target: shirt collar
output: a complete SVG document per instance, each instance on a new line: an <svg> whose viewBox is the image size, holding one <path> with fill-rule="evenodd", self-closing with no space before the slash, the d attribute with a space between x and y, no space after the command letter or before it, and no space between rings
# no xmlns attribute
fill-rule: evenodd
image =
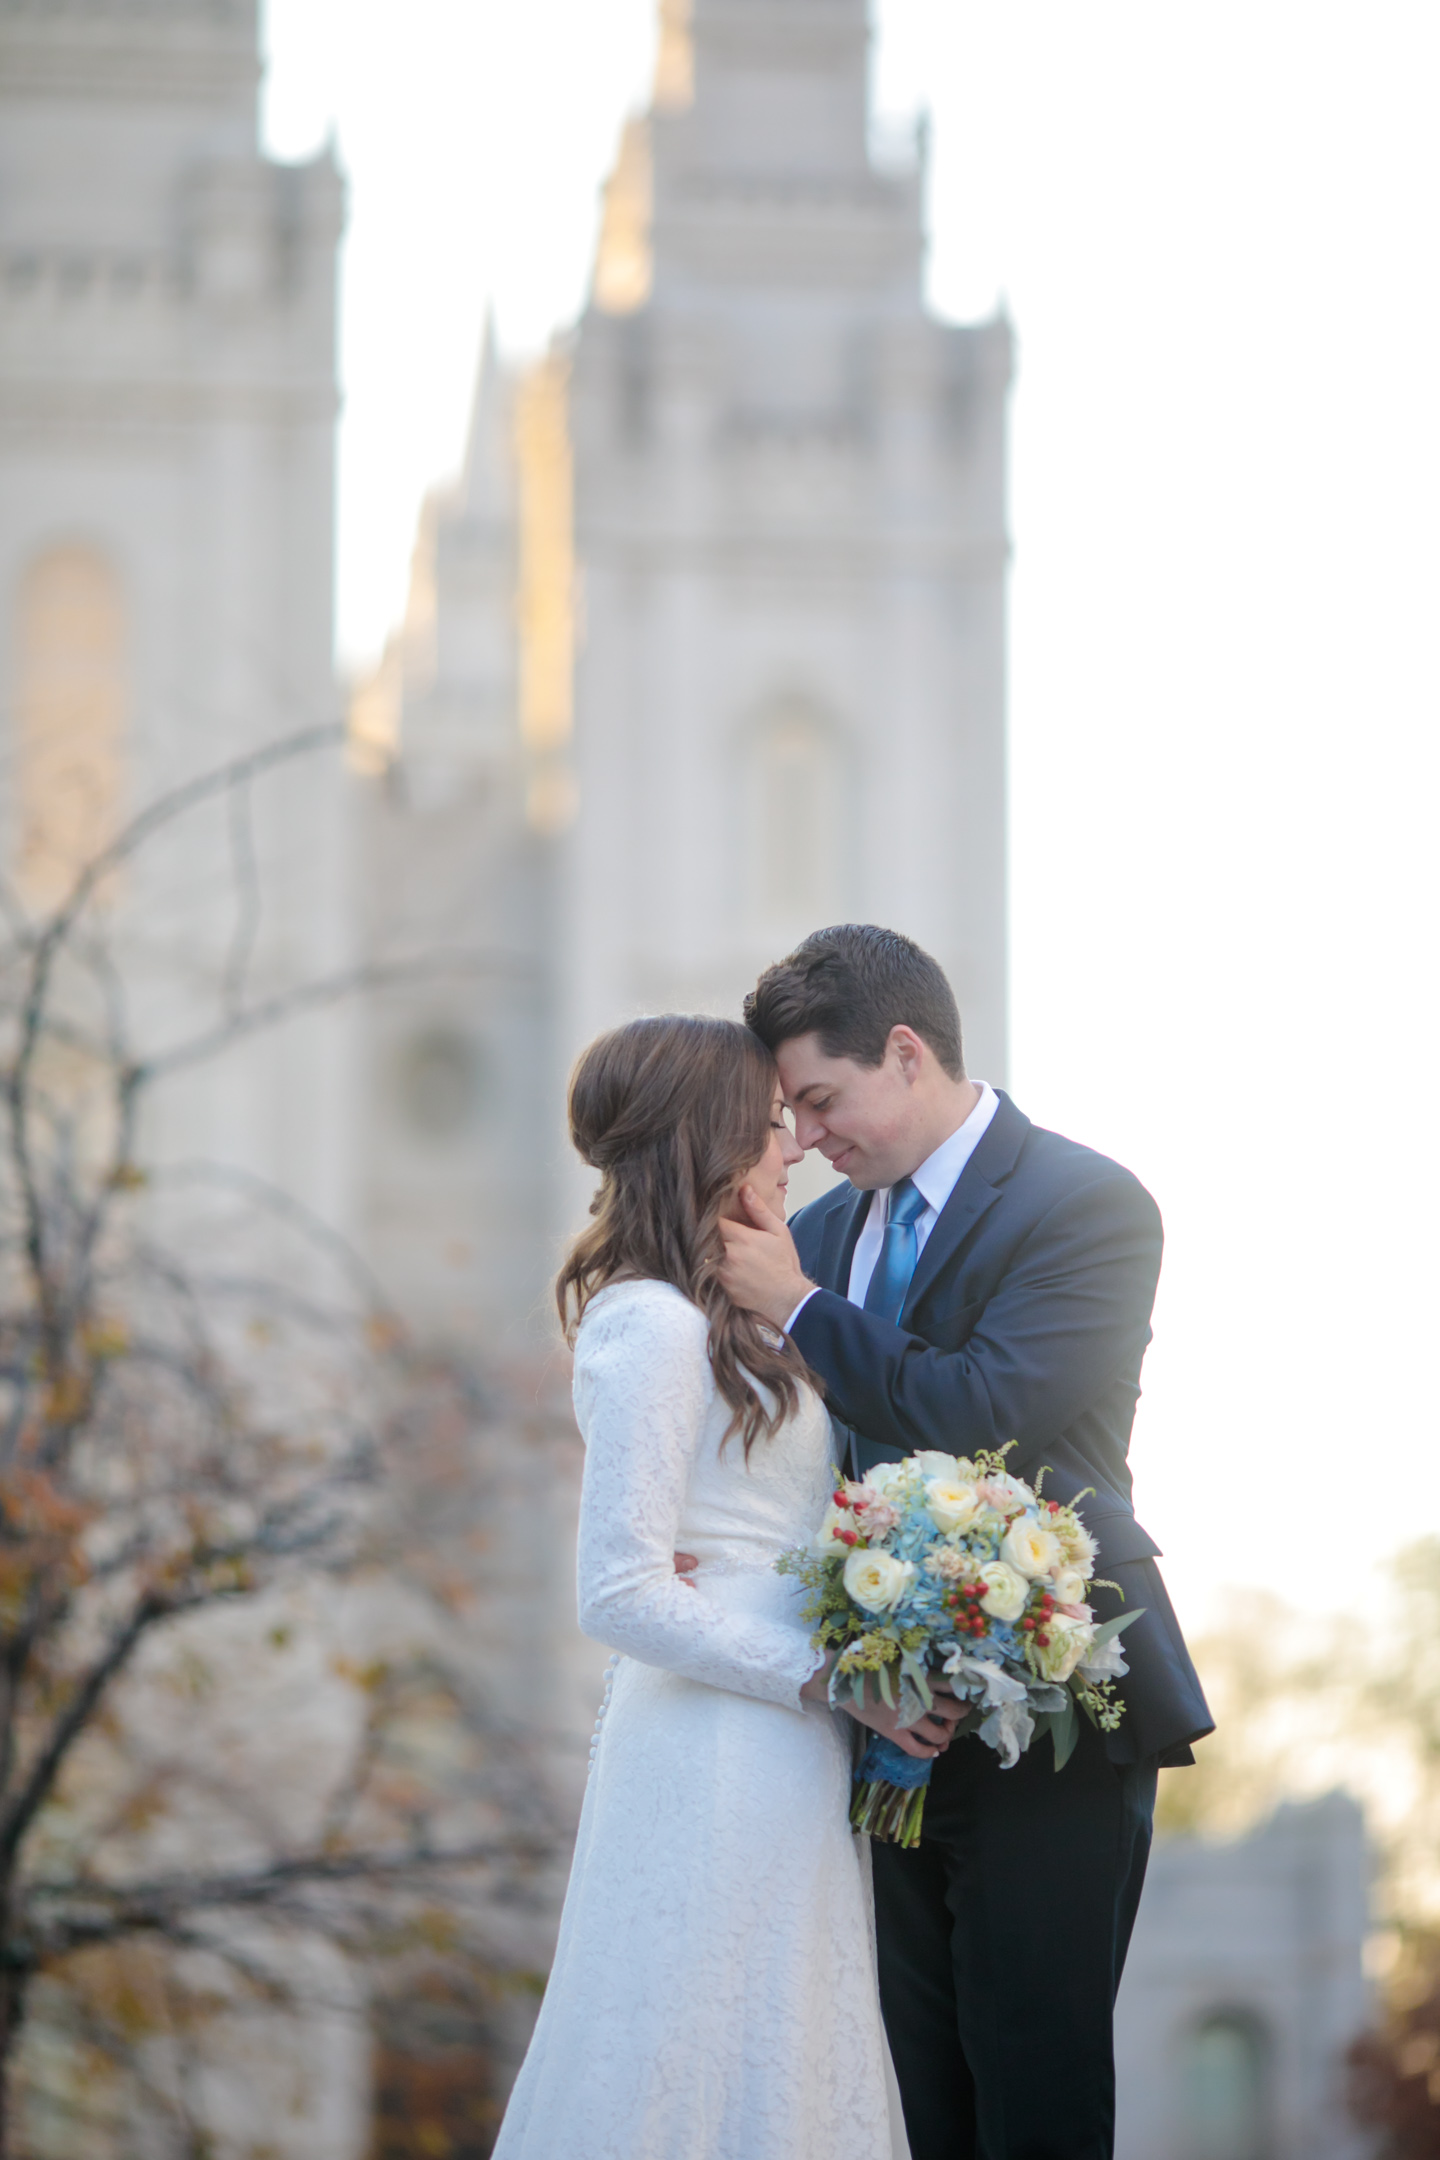
<svg viewBox="0 0 1440 2160"><path fill-rule="evenodd" d="M913 1173L913 1181L922 1194L928 1206L937 1215L943 1210L964 1168L998 1109L1000 1099L989 1083L981 1082L979 1099L961 1126L934 1151Z"/></svg>

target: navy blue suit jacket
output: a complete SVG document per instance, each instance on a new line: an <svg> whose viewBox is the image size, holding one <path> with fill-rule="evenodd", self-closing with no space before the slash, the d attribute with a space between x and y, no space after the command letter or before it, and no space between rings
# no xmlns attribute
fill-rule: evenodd
<svg viewBox="0 0 1440 2160"><path fill-rule="evenodd" d="M926 1448L964 1454L1013 1442L1005 1466L1030 1481L1045 1467L1044 1495L1067 1503L1091 1487L1079 1510L1099 1545L1098 1574L1119 1584L1123 1594L1096 1592L1097 1612L1145 1609L1123 1638L1130 1674L1121 1685L1127 1716L1107 1744L1113 1760L1189 1761L1188 1743L1214 1727L1155 1560L1160 1550L1134 1518L1127 1453L1161 1257L1162 1227L1156 1204L1135 1176L1104 1156L1035 1125L1002 1092L997 1109L925 1242L897 1325L850 1304L844 1292L870 1195L842 1185L800 1211L790 1225L806 1273L821 1286L794 1321L793 1340L825 1385L831 1414L856 1432L862 1464Z"/></svg>

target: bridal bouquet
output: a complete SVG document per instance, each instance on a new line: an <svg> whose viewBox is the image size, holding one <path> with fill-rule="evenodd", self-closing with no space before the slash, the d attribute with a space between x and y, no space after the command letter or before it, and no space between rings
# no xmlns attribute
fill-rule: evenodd
<svg viewBox="0 0 1440 2160"><path fill-rule="evenodd" d="M1073 1507L1045 1501L1034 1488L1004 1471L1002 1450L969 1459L928 1451L876 1467L860 1482L839 1479L814 1545L783 1555L776 1568L799 1578L810 1592L803 1616L815 1624L814 1645L838 1652L830 1680L830 1702L863 1701L872 1677L883 1701L911 1723L933 1704L929 1676L939 1671L967 1708L957 1732L976 1732L1011 1768L1041 1732L1051 1732L1058 1771L1077 1741L1079 1711L1103 1730L1115 1730L1124 1712L1113 1685L1128 1669L1117 1637L1139 1611L1097 1625L1088 1603L1096 1545ZM885 1841L913 1847L919 1840L931 1765L875 1734L858 1768L852 1826Z"/></svg>

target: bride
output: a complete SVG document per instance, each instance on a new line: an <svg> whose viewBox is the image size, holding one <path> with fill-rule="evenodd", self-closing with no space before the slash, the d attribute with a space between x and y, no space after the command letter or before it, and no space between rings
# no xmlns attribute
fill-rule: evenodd
<svg viewBox="0 0 1440 2160"><path fill-rule="evenodd" d="M890 2108L862 1853L847 1824L851 1758L845 1717L826 1707L827 1662L811 1647L794 1580L774 1573L775 1558L814 1535L830 1493L829 1420L796 1349L720 1291L720 1219L738 1216L741 1183L782 1213L789 1166L799 1159L769 1053L746 1028L721 1019L677 1016L636 1021L599 1039L578 1062L569 1093L572 1140L601 1178L592 1216L560 1273L556 1296L575 1350L574 1403L587 1450L578 1536L580 1625L621 1653L596 1743L550 1984L494 2150L499 2160L892 2160L906 2149ZM916 1755L936 1755L950 1728L936 1719L901 1734L880 1706L865 1715ZM690 1581L674 1572L677 1546L698 1561Z"/></svg>

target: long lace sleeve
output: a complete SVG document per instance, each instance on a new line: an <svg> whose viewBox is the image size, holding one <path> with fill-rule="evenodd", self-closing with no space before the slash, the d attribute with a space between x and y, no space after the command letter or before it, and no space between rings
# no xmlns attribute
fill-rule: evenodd
<svg viewBox="0 0 1440 2160"><path fill-rule="evenodd" d="M579 1619L584 1633L630 1656L696 1681L800 1710L800 1688L820 1662L803 1625L724 1612L707 1598L702 1584L686 1585L674 1573L674 1552L687 1484L713 1393L703 1315L676 1293L655 1285L636 1285L588 1316L576 1348L575 1403L586 1450L580 1514L578 1556Z"/></svg>

